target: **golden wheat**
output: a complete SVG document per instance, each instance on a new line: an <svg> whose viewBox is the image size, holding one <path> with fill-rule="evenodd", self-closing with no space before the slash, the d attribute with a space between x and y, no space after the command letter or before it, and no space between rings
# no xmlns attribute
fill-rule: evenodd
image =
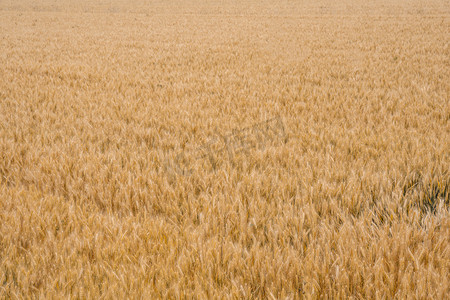
<svg viewBox="0 0 450 300"><path fill-rule="evenodd" d="M444 299L450 297L450 100L450 59L449 46L450 8L448 1L257 1L4 1L0 2L0 298L273 298ZM262 130L239 150L225 139L278 116L285 132L275 140ZM188 175L172 167L189 167Z"/></svg>

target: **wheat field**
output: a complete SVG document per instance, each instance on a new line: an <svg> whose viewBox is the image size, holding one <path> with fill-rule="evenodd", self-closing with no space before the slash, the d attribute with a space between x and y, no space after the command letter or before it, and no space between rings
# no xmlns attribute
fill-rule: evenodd
<svg viewBox="0 0 450 300"><path fill-rule="evenodd" d="M443 299L450 298L450 34L450 1L286 1L118 1L59 1L1 0L0 5L0 298L152 299L156 298L235 299Z"/></svg>

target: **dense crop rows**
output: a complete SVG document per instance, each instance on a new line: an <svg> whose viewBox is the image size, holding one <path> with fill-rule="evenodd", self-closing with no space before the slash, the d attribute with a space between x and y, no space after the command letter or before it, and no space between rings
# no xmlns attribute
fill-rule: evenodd
<svg viewBox="0 0 450 300"><path fill-rule="evenodd" d="M93 298L153 297L246 298L424 298L444 299L450 297L450 101L450 51L449 46L450 6L448 1L302 1L91 1L6 1L0 1L0 298L19 298L31 296ZM279 120L282 132L265 126L237 146L226 141L270 120ZM199 153L216 138L224 143ZM189 167L189 177L181 169Z"/></svg>

